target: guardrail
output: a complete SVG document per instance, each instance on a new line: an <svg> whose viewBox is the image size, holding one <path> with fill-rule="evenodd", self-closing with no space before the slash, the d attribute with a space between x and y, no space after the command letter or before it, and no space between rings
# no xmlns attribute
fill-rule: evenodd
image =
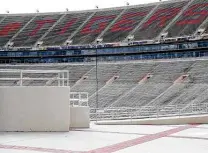
<svg viewBox="0 0 208 153"><path fill-rule="evenodd" d="M71 92L70 95L70 106L88 106L88 93L86 92Z"/></svg>
<svg viewBox="0 0 208 153"><path fill-rule="evenodd" d="M59 86L69 86L69 71L67 70L31 70L13 69L0 69L0 81L5 81L13 83L13 86L30 86L30 83L34 81L41 81L45 82L41 85L44 86L51 86L54 82L58 82L54 85ZM25 83L26 82L28 83Z"/></svg>
<svg viewBox="0 0 208 153"><path fill-rule="evenodd" d="M187 104L185 105L177 105L157 106L145 106L140 108L120 107L119 109L119 107L99 109L91 108L90 112L90 116L91 120L114 120L131 119L148 118L152 118L167 117L176 116L180 117L181 116L190 115L207 114L208 112L208 103L204 103L202 104L194 104L187 106Z"/></svg>

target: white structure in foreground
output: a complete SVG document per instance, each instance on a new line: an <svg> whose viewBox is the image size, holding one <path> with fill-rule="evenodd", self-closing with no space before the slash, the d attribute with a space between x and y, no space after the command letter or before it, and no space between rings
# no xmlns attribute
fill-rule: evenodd
<svg viewBox="0 0 208 153"><path fill-rule="evenodd" d="M61 79L58 77L58 86L21 86L24 78L20 75L20 86L0 87L0 131L69 131L70 127L89 127L89 106L78 106L70 107L70 88L68 85L67 87L69 78L64 78L64 74ZM42 71L34 71L35 74ZM32 81L33 81L33 78L26 78ZM58 71L57 70L58 74L63 72ZM44 69L44 73L48 73ZM15 81L19 80L15 77ZM57 73L54 70L53 73ZM64 84L66 80L66 85ZM14 71L15 73L18 71ZM32 71L29 72L32 73ZM9 79L12 80L12 78Z"/></svg>
<svg viewBox="0 0 208 153"><path fill-rule="evenodd" d="M0 131L69 131L70 121L70 116L69 99L70 87L4 87L0 89L0 127Z"/></svg>

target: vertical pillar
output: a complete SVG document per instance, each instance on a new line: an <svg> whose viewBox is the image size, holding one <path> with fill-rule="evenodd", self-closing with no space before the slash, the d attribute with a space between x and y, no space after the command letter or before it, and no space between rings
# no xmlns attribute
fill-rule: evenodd
<svg viewBox="0 0 208 153"><path fill-rule="evenodd" d="M62 86L66 85L65 84L65 75L64 74L66 73L62 72Z"/></svg>
<svg viewBox="0 0 208 153"><path fill-rule="evenodd" d="M67 72L67 86L69 86L69 72L67 70L66 74Z"/></svg>
<svg viewBox="0 0 208 153"><path fill-rule="evenodd" d="M60 86L60 72L58 72L58 86Z"/></svg>
<svg viewBox="0 0 208 153"><path fill-rule="evenodd" d="M23 73L21 69L20 74L20 86L22 86L23 82Z"/></svg>

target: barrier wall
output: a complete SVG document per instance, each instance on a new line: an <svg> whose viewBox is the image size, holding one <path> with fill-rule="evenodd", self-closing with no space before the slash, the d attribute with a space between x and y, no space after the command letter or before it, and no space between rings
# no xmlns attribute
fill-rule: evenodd
<svg viewBox="0 0 208 153"><path fill-rule="evenodd" d="M89 116L90 111L89 107L81 106L77 106L75 107L70 107L70 127L73 128L89 128L90 124L90 114Z"/></svg>
<svg viewBox="0 0 208 153"><path fill-rule="evenodd" d="M208 124L208 115L197 115L195 116L191 116L173 117L156 118L148 119L141 119L123 120L118 120L104 121L100 121L95 124L102 125L171 125L188 124Z"/></svg>
<svg viewBox="0 0 208 153"><path fill-rule="evenodd" d="M70 123L70 114L69 99L70 87L1 87L0 90L0 131L69 131Z"/></svg>

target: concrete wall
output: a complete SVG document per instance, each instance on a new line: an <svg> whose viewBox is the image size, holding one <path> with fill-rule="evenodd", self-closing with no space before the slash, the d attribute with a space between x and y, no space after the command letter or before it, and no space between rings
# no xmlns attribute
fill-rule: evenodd
<svg viewBox="0 0 208 153"><path fill-rule="evenodd" d="M1 87L0 90L0 131L69 131L70 112L69 103L69 95L70 91L69 87Z"/></svg>
<svg viewBox="0 0 208 153"><path fill-rule="evenodd" d="M77 106L79 107L70 107L70 127L73 128L89 128L90 124L90 117L89 113L90 111L89 107L79 106L81 107Z"/></svg>
<svg viewBox="0 0 208 153"><path fill-rule="evenodd" d="M99 125L171 125L188 124L208 124L208 115L195 115L197 116L192 116L174 117L157 118L151 119L142 119L124 120L118 120L104 121L100 121L96 123Z"/></svg>

